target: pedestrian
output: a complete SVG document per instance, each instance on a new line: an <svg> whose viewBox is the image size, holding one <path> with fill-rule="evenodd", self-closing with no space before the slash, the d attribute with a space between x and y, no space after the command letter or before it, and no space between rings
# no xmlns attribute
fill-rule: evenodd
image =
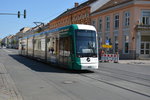
<svg viewBox="0 0 150 100"><path fill-rule="evenodd" d="M105 54L104 49L103 51L102 49L101 54Z"/></svg>

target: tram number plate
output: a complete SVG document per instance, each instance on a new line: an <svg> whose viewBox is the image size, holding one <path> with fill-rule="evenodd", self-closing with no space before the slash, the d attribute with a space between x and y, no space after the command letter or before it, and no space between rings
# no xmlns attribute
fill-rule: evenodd
<svg viewBox="0 0 150 100"><path fill-rule="evenodd" d="M88 66L88 68L93 68L90 66Z"/></svg>

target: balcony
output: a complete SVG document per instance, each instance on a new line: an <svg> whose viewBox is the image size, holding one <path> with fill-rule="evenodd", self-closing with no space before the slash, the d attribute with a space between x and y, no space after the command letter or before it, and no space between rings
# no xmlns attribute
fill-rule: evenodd
<svg viewBox="0 0 150 100"><path fill-rule="evenodd" d="M137 25L136 28L136 30L141 31L150 31L150 25Z"/></svg>

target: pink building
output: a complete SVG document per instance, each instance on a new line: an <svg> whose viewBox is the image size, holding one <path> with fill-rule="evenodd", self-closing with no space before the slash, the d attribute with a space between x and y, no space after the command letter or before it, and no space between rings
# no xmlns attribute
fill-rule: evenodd
<svg viewBox="0 0 150 100"><path fill-rule="evenodd" d="M108 2L93 13L91 15L91 22L97 29L99 36L99 44L100 49L104 49L102 47L102 45L109 41L109 45L110 43L112 45L112 49L108 50L114 53L118 52L120 54L120 58L123 59L150 59L150 0L111 0Z"/></svg>

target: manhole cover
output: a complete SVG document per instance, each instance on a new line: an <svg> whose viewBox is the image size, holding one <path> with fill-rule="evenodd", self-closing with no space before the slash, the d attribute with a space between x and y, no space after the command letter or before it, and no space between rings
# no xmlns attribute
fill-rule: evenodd
<svg viewBox="0 0 150 100"><path fill-rule="evenodd" d="M65 84L71 84L76 82L74 81L67 80L67 81L62 82Z"/></svg>

